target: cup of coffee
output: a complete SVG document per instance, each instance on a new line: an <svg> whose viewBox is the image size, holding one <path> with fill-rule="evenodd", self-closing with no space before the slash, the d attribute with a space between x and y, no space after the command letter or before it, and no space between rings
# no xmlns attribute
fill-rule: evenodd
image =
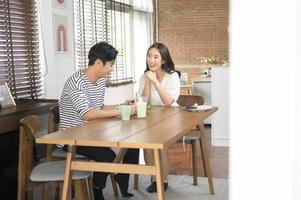
<svg viewBox="0 0 301 200"><path fill-rule="evenodd" d="M137 116L137 118L145 118L146 116L146 114L147 102L142 101L138 101L137 103L136 101Z"/></svg>
<svg viewBox="0 0 301 200"><path fill-rule="evenodd" d="M120 112L122 120L129 120L130 118L132 106L130 105L120 105L115 109L118 110Z"/></svg>

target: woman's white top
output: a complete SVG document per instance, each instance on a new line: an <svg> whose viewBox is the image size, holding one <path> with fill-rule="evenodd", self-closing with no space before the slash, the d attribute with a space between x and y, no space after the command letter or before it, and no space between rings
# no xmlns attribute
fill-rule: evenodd
<svg viewBox="0 0 301 200"><path fill-rule="evenodd" d="M171 74L165 73L165 75L163 79L160 84L161 84L162 88L164 88L167 93L168 93L170 97L174 99L174 103L170 106L178 106L177 102L176 102L180 94L180 79L177 72L175 72ZM161 106L165 106L165 105L162 101L158 92L156 88L152 83L151 86L151 100L150 104L153 105ZM139 89L138 93L141 97L143 92L145 83L145 74L143 74L140 78L139 85Z"/></svg>

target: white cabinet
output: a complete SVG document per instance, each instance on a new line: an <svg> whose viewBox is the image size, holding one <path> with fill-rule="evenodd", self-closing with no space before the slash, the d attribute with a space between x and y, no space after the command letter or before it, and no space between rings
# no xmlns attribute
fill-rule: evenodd
<svg viewBox="0 0 301 200"><path fill-rule="evenodd" d="M223 66L215 66L211 68L211 77L202 77L192 80L192 95L199 95L203 97L206 105L218 106L218 111L214 113L211 117L206 119L204 122L206 124L211 124L211 133L212 133L211 137L212 141L211 141L213 146L229 146L229 67Z"/></svg>
<svg viewBox="0 0 301 200"><path fill-rule="evenodd" d="M207 105L211 105L211 81L202 81L201 79L192 82L192 95L198 95L203 97L204 99L204 104ZM211 117L209 118L208 118L203 122L206 124L211 124Z"/></svg>
<svg viewBox="0 0 301 200"><path fill-rule="evenodd" d="M213 67L211 71L211 77L212 75L211 82L212 90L211 97L213 106L218 106L218 111L212 115L212 146L229 146L229 67L222 66L220 67Z"/></svg>

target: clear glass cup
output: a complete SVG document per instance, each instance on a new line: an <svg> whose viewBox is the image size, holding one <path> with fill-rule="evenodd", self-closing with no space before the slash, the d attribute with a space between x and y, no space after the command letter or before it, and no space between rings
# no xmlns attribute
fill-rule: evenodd
<svg viewBox="0 0 301 200"><path fill-rule="evenodd" d="M145 118L146 116L147 102L139 101L137 103L136 101L137 116L137 118Z"/></svg>

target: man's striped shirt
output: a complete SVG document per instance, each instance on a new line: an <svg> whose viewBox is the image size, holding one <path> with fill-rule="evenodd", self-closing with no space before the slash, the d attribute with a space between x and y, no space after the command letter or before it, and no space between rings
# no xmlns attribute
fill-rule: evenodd
<svg viewBox="0 0 301 200"><path fill-rule="evenodd" d="M59 104L60 120L59 126L59 130L62 130L66 128L72 127L85 122L84 118L84 114L93 108L100 109L103 107L104 98L105 90L105 79L103 78L100 79L94 84L89 80L85 73L81 70L79 70L72 75L66 82L61 95Z"/></svg>

